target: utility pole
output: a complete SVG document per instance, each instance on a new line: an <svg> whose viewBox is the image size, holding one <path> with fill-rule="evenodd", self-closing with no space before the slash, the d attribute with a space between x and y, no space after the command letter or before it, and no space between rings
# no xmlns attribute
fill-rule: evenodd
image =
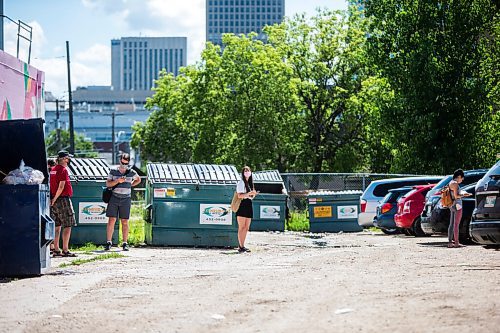
<svg viewBox="0 0 500 333"><path fill-rule="evenodd" d="M70 65L70 58L69 45L69 41L66 41L66 47L67 55L66 57L67 61L68 83L69 105L69 121L70 149L70 153L73 154L75 153L74 129L73 116L73 110L72 93L71 86Z"/></svg>
<svg viewBox="0 0 500 333"><path fill-rule="evenodd" d="M115 149L115 110L113 110L112 115L112 164L116 164Z"/></svg>
<svg viewBox="0 0 500 333"><path fill-rule="evenodd" d="M59 105L59 101L60 100L56 99L56 145L57 151L60 151L61 149L61 135L60 120Z"/></svg>
<svg viewBox="0 0 500 333"><path fill-rule="evenodd" d="M4 31L3 14L4 16L3 7L3 0L0 0L0 50L4 50Z"/></svg>

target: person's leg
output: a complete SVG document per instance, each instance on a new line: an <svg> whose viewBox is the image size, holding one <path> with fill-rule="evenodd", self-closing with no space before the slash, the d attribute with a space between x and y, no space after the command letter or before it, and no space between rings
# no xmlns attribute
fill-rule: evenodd
<svg viewBox="0 0 500 333"><path fill-rule="evenodd" d="M54 240L53 245L54 243L54 251L55 253L59 253L60 252L60 248L59 246L60 242L61 226L56 226L55 229L55 233Z"/></svg>
<svg viewBox="0 0 500 333"><path fill-rule="evenodd" d="M459 209L455 214L454 229L454 243L456 247L462 246L461 245L459 242L459 236L460 222L462 217L463 211L463 209Z"/></svg>
<svg viewBox="0 0 500 333"><path fill-rule="evenodd" d="M448 232L448 247L450 247L453 245L453 241L454 229L455 219L456 211L454 207L450 207L450 218Z"/></svg>
<svg viewBox="0 0 500 333"><path fill-rule="evenodd" d="M107 225L107 242L112 242L112 238L114 230L115 223L117 219L116 217L109 217Z"/></svg>
<svg viewBox="0 0 500 333"><path fill-rule="evenodd" d="M241 216L237 216L238 228L238 236L239 246L240 248L244 247L244 245L246 234L246 218Z"/></svg>
<svg viewBox="0 0 500 333"><path fill-rule="evenodd" d="M128 243L129 223L128 225L128 219L119 219L121 220L122 230L122 238L124 243Z"/></svg>
<svg viewBox="0 0 500 333"><path fill-rule="evenodd" d="M69 244L71 232L71 227L64 227L62 231L63 250L63 253L69 252Z"/></svg>

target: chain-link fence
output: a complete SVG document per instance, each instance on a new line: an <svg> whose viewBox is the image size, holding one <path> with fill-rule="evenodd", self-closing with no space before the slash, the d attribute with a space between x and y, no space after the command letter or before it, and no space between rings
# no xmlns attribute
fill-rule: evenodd
<svg viewBox="0 0 500 333"><path fill-rule="evenodd" d="M401 177L415 176L417 175L399 174L366 174L344 173L285 173L281 175L283 179L290 198L289 208L293 211L301 211L307 208L306 203L308 193L320 190L336 191L355 190L359 190L364 191L369 184L373 181L383 179Z"/></svg>

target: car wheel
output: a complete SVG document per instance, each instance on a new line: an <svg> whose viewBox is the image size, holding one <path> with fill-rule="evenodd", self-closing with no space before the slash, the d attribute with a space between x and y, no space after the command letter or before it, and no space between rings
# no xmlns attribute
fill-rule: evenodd
<svg viewBox="0 0 500 333"><path fill-rule="evenodd" d="M412 226L412 230L415 236L418 237L426 237L430 236L423 231L421 227L421 218L419 217L417 217L413 223Z"/></svg>
<svg viewBox="0 0 500 333"><path fill-rule="evenodd" d="M459 227L459 239L460 243L467 244L471 244L472 242L469 232L470 219L462 219L462 220Z"/></svg>
<svg viewBox="0 0 500 333"><path fill-rule="evenodd" d="M391 235L399 234L400 233L399 229L395 228L388 229L384 228L380 228L384 234Z"/></svg>
<svg viewBox="0 0 500 333"><path fill-rule="evenodd" d="M410 236L415 236L411 228L404 228L403 231L405 235Z"/></svg>

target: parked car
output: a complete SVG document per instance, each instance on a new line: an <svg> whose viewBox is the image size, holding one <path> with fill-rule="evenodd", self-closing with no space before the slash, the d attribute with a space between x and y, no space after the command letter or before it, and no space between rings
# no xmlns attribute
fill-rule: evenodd
<svg viewBox="0 0 500 333"><path fill-rule="evenodd" d="M378 227L386 234L396 234L402 232L397 227L394 221L394 216L397 211L397 202L401 197L407 193L412 190L412 187L402 187L404 188L393 189L389 190L388 194L384 197L382 201L377 207L376 211L376 215L373 221L374 226Z"/></svg>
<svg viewBox="0 0 500 333"><path fill-rule="evenodd" d="M426 194L426 199L424 208L421 215L421 223L428 223L427 219L431 217L431 213L433 208L437 205L441 197L440 193L443 187L447 186L452 179L452 174L444 178L431 190ZM464 172L465 177L463 181L460 185L460 189L464 187L471 184L476 183L488 172L488 169L479 169L475 170L469 170Z"/></svg>
<svg viewBox="0 0 500 333"><path fill-rule="evenodd" d="M500 245L500 159L476 185L476 207L473 212L470 224L470 235L475 242L486 245Z"/></svg>
<svg viewBox="0 0 500 333"><path fill-rule="evenodd" d="M419 237L426 236L421 227L421 221L420 216L424 207L426 193L432 189L436 184L431 184L429 185L424 185L414 186L414 189L406 194L398 200L397 207L397 212L394 217L394 219L396 226L407 231L407 234L413 235Z"/></svg>
<svg viewBox="0 0 500 333"><path fill-rule="evenodd" d="M447 234L450 220L450 212L449 208L441 206L441 200L437 200L435 206L426 205L426 209L430 209L431 213L427 212L428 219L427 217L424 223L422 219L421 225L423 232L430 235L433 234ZM463 211L459 229L459 238L460 242L464 243L470 240L469 231L469 226L472 214L475 207L475 189L476 183L474 183L461 188L461 191L465 191L472 194L472 196L462 198L463 204Z"/></svg>
<svg viewBox="0 0 500 333"><path fill-rule="evenodd" d="M389 190L392 189L408 186L430 184L439 182L444 177L440 176L425 176L421 177L415 177L397 178L380 180L371 182L369 186L365 190L360 199L360 203L361 211L358 216L358 224L363 227L369 227L373 226L373 219L375 218L377 206L381 203L382 199L386 196Z"/></svg>

